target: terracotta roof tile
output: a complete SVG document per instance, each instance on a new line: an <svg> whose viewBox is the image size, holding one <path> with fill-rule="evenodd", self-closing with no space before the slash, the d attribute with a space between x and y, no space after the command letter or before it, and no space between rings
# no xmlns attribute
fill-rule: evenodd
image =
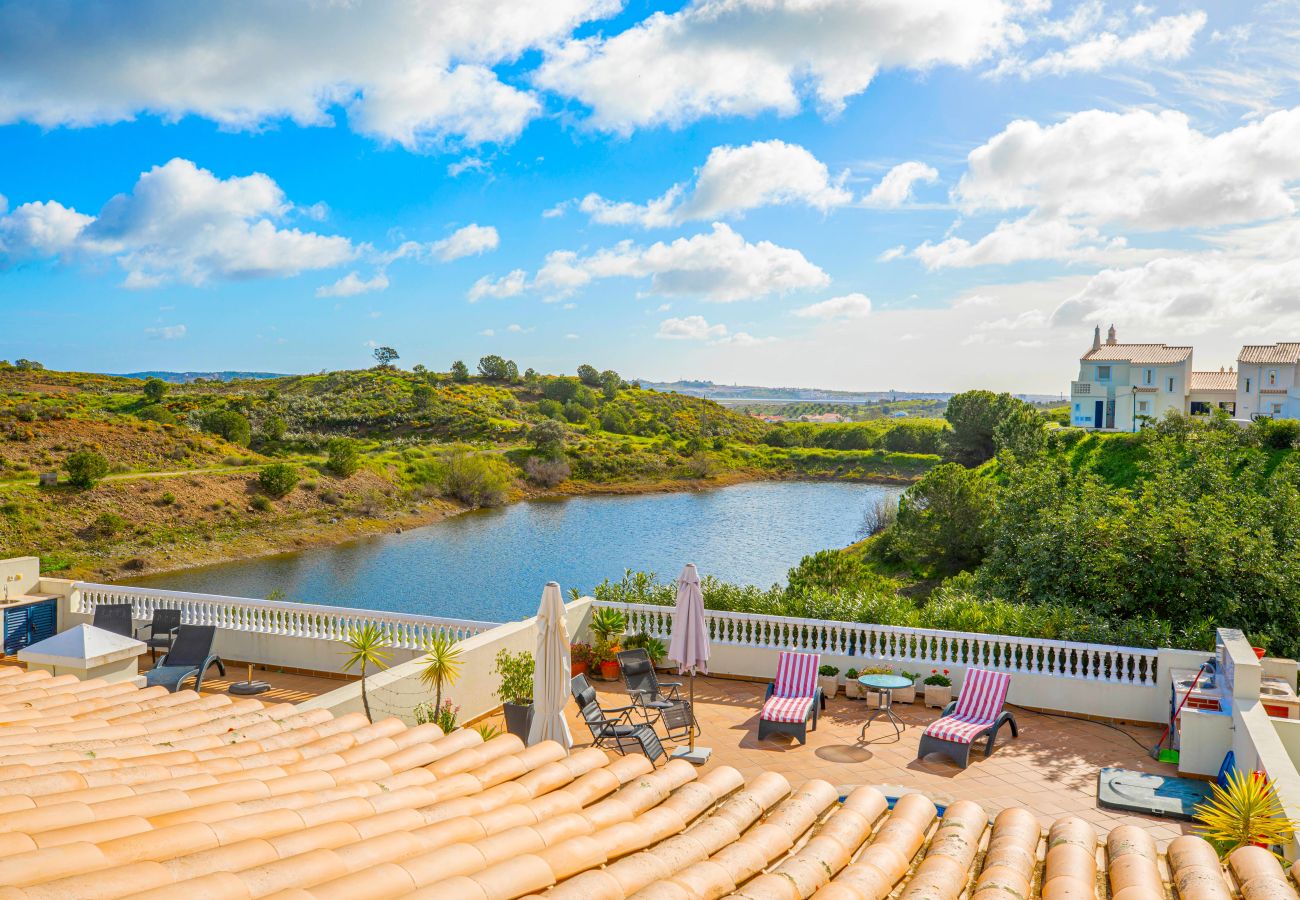
<svg viewBox="0 0 1300 900"><path fill-rule="evenodd" d="M1104 344L1099 348L1091 349L1081 357L1081 361L1100 362L1112 361L1154 365L1179 363L1185 361L1191 356L1193 348L1189 346L1171 346L1153 343L1151 344Z"/></svg>
<svg viewBox="0 0 1300 900"><path fill-rule="evenodd" d="M1238 357L1239 363L1250 364L1295 364L1300 361L1300 342L1286 342L1269 345L1247 345L1242 348Z"/></svg>

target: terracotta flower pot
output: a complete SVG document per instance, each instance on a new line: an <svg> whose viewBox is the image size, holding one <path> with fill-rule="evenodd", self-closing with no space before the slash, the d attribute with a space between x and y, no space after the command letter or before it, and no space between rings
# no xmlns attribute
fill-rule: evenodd
<svg viewBox="0 0 1300 900"><path fill-rule="evenodd" d="M571 662L571 678L581 674L587 674L589 670L588 661L581 661Z"/></svg>
<svg viewBox="0 0 1300 900"><path fill-rule="evenodd" d="M600 663L600 670L601 678L608 681L613 681L618 679L620 674L620 666L616 659Z"/></svg>

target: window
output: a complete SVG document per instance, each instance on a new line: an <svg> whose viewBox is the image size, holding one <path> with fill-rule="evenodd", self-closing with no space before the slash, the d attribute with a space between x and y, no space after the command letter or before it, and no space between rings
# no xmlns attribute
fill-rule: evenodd
<svg viewBox="0 0 1300 900"><path fill-rule="evenodd" d="M1149 401L1144 400L1138 402L1138 410L1139 414L1148 414L1150 406Z"/></svg>
<svg viewBox="0 0 1300 900"><path fill-rule="evenodd" d="M1282 413L1282 403L1271 403L1271 409L1272 415L1277 416Z"/></svg>
<svg viewBox="0 0 1300 900"><path fill-rule="evenodd" d="M1168 392L1173 393L1174 391L1175 380L1174 377L1169 377L1167 380L1167 388Z"/></svg>
<svg viewBox="0 0 1300 900"><path fill-rule="evenodd" d="M1099 382L1106 382L1110 380L1111 376L1111 366L1098 366L1096 369L1096 377Z"/></svg>
<svg viewBox="0 0 1300 900"><path fill-rule="evenodd" d="M1081 412L1081 404L1077 403L1074 406L1074 412L1078 413Z"/></svg>
<svg viewBox="0 0 1300 900"><path fill-rule="evenodd" d="M1251 380L1248 376L1245 380L1245 393L1250 394L1252 386Z"/></svg>
<svg viewBox="0 0 1300 900"><path fill-rule="evenodd" d="M1270 370L1268 373L1268 385L1271 387L1275 386L1277 381L1277 370Z"/></svg>
<svg viewBox="0 0 1300 900"><path fill-rule="evenodd" d="M1144 384L1149 385L1154 385L1154 370L1149 368L1144 370Z"/></svg>

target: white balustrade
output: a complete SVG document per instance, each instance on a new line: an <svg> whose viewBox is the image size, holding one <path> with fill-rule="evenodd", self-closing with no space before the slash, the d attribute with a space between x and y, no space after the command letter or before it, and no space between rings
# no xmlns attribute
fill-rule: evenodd
<svg viewBox="0 0 1300 900"><path fill-rule="evenodd" d="M781 617L706 610L706 622L712 643L778 650L792 650L893 661L931 667L977 667L1002 671L1141 686L1155 686L1157 671L1157 650L1000 635L968 633L882 625ZM628 633L644 632L667 641L671 633L673 608L669 606L611 603L596 603L625 613Z"/></svg>
<svg viewBox="0 0 1300 900"><path fill-rule="evenodd" d="M155 609L179 609L186 624L213 625L219 629L334 641L344 640L353 628L375 625L385 633L391 646L397 649L423 650L434 635L445 635L461 640L496 627L499 623L310 604L79 582L74 585L72 612L91 616L97 604L132 604L134 619L151 620Z"/></svg>

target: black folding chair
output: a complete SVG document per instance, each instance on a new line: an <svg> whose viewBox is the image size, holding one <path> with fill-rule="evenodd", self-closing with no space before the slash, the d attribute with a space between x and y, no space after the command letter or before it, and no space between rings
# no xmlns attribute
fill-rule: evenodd
<svg viewBox="0 0 1300 900"><path fill-rule="evenodd" d="M179 627L171 648L146 675L147 686L162 685L172 692L179 690L183 682L192 677L195 681L194 690L199 693L204 675L210 666L216 665L221 675L225 677L225 669L221 658L212 652L216 630L215 626L183 625Z"/></svg>
<svg viewBox="0 0 1300 900"><path fill-rule="evenodd" d="M690 704L679 696L680 682L659 682L647 650L640 648L619 652L617 656L626 687L634 707L639 711L647 724L653 725L657 722L663 725L668 737L678 741L689 735L689 730L694 724L691 714Z"/></svg>
<svg viewBox="0 0 1300 900"><path fill-rule="evenodd" d="M140 639L149 647L152 661L156 664L158 647L169 652L181 623L181 611L172 609L156 609L153 613L152 622L137 629L135 636ZM147 630L150 635L146 638L141 637L141 633Z"/></svg>
<svg viewBox="0 0 1300 900"><path fill-rule="evenodd" d="M584 720L592 735L592 745L598 748L615 750L621 755L626 755L628 749L639 748L654 765L666 753L653 727L647 724L634 722L630 719L636 706L631 705L605 710L600 707L596 692L583 674L573 677L571 685L573 696Z"/></svg>
<svg viewBox="0 0 1300 900"><path fill-rule="evenodd" d="M131 604L97 604L94 609L92 625L96 627L127 637L133 637L133 609Z"/></svg>

